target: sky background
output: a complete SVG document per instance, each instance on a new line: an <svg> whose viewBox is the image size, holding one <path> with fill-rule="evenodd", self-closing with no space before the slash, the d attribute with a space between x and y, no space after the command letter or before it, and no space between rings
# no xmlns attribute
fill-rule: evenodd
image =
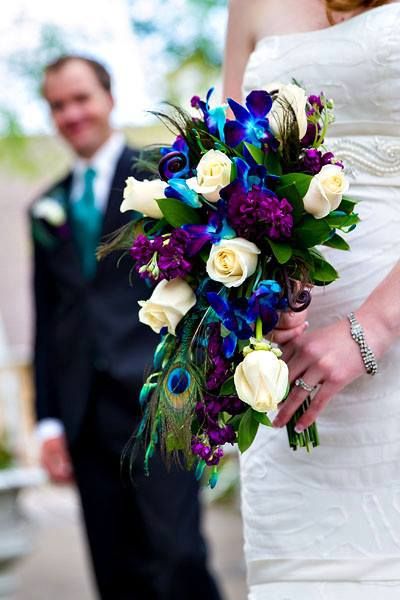
<svg viewBox="0 0 400 600"><path fill-rule="evenodd" d="M15 111L19 117L26 133L47 132L51 131L45 104L33 99L31 87L24 79L10 69L9 59L14 53L23 51L34 52L39 42L41 26L46 23L61 27L65 30L66 41L73 44L74 49L97 57L105 63L111 70L115 84L114 89L117 104L114 115L114 122L117 126L142 123L145 116L145 110L154 107L154 102L161 99L157 93L150 94L149 87L145 85L145 77L153 67L145 62L142 44L135 37L131 26L129 6L127 0L69 0L65 2L55 2L51 0L14 0L10 2L4 2L1 7L2 17L0 25L0 70L1 104ZM145 10L145 5L140 9Z"/></svg>

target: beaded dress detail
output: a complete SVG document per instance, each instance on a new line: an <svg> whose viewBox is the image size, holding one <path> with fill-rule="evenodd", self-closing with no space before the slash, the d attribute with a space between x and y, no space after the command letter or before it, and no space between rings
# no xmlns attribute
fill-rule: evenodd
<svg viewBox="0 0 400 600"><path fill-rule="evenodd" d="M374 377L363 375L334 398L318 421L321 446L310 453L289 450L285 431L260 428L255 442L241 458L242 484L242 504L245 534L245 549L251 600L399 600L400 590L400 344L396 344L379 363L379 373ZM263 88L272 81L290 82L294 78L312 93L324 92L335 100L336 122L325 145L345 161L351 184L350 195L360 201L356 209L363 221L348 237L352 252L324 251L342 277L324 289L315 288L308 318L312 329L325 326L355 310L390 271L400 258L400 3L392 3L371 10L326 30L269 37L260 40L251 56L245 73L244 92Z"/></svg>

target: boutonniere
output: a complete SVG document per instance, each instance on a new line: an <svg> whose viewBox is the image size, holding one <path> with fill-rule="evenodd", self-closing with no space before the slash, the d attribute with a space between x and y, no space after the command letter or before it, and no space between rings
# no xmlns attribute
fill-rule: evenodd
<svg viewBox="0 0 400 600"><path fill-rule="evenodd" d="M58 240L62 240L68 238L70 229L67 220L67 213L65 203L56 195L54 196L46 196L39 199L34 203L31 213L33 218L32 223L34 237L38 242L47 247L54 247Z"/></svg>

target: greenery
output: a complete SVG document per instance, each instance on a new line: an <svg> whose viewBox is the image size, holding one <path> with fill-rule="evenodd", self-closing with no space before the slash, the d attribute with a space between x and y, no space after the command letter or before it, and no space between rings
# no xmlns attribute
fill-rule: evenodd
<svg viewBox="0 0 400 600"><path fill-rule="evenodd" d="M128 0L132 13L132 25L136 34L146 45L146 50L160 77L166 79L168 99L176 102L180 101L181 83L182 76L191 84L197 85L199 89L192 89L193 93L201 93L214 83L219 74L222 61L222 51L224 39L223 30L226 14L227 0L157 0Z"/></svg>
<svg viewBox="0 0 400 600"><path fill-rule="evenodd" d="M13 456L8 446L7 439L5 434L0 434L0 471L9 468L13 463Z"/></svg>

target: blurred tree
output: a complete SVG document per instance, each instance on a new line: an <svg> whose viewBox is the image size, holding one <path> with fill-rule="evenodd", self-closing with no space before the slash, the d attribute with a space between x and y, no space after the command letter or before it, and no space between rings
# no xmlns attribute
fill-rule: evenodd
<svg viewBox="0 0 400 600"><path fill-rule="evenodd" d="M30 87L35 94L40 94L40 84L41 83L44 66L61 55L72 51L73 46L67 37L65 29L53 24L45 23L40 27L38 41L34 49L28 48L20 49L13 52L9 57L9 67L16 75L21 77Z"/></svg>
<svg viewBox="0 0 400 600"><path fill-rule="evenodd" d="M61 54L71 51L72 45L66 35L65 30L53 24L44 23L39 29L37 42L33 48L20 48L9 54L7 61L8 69L21 79L26 89L27 98L35 100L41 94L40 87L44 65ZM32 152L32 145L25 132L18 115L13 108L3 102L0 106L0 162L4 171L15 171L24 176L33 177L39 173L40 168L37 153ZM18 21L14 24L18 27Z"/></svg>
<svg viewBox="0 0 400 600"><path fill-rule="evenodd" d="M128 0L131 10L134 31L144 43L153 66L151 75L161 81L166 77L167 85L167 95L169 100L176 101L190 89L190 93L202 92L214 83L219 74L222 60L222 51L224 39L223 33L225 24L227 0L155 0Z"/></svg>

